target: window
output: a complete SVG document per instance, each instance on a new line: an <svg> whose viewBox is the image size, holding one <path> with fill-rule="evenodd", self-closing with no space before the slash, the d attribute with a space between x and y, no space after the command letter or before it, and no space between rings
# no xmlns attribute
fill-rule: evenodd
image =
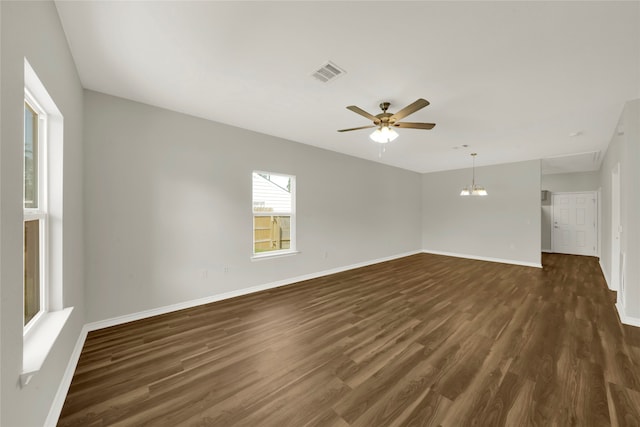
<svg viewBox="0 0 640 427"><path fill-rule="evenodd" d="M266 172L260 172L254 171L252 175L253 181L253 253L255 257L291 253L295 252L295 177L290 175L274 174Z"/></svg>
<svg viewBox="0 0 640 427"><path fill-rule="evenodd" d="M24 195L23 199L24 219L23 263L24 275L23 289L24 307L23 324L27 329L46 308L46 262L47 211L46 200L47 186L45 169L46 149L45 143L46 137L46 114L30 94L26 91L24 107Z"/></svg>
<svg viewBox="0 0 640 427"><path fill-rule="evenodd" d="M23 182L23 326L23 355L20 385L24 388L40 369L71 314L73 307L63 307L63 271L62 267L63 247L63 168L64 146L64 117L25 57L24 62L24 80L25 88L24 101Z"/></svg>

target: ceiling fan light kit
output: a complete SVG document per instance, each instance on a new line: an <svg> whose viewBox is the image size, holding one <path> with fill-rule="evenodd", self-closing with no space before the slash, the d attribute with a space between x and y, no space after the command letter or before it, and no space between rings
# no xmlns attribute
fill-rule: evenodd
<svg viewBox="0 0 640 427"><path fill-rule="evenodd" d="M377 129L372 133L371 132L370 138L374 141L378 143L384 144L390 142L394 140L398 137L398 133L395 130L391 129L387 126L382 126Z"/></svg>
<svg viewBox="0 0 640 427"><path fill-rule="evenodd" d="M477 153L471 153L473 161L472 172L472 182L470 186L465 186L460 193L460 196L486 196L489 194L484 187L475 184L475 158L477 155Z"/></svg>
<svg viewBox="0 0 640 427"><path fill-rule="evenodd" d="M338 132L343 132L371 128L377 128L369 137L374 141L381 144L385 144L395 140L399 135L392 127L423 129L431 129L436 125L433 123L418 123L400 122L400 120L413 113L429 105L427 100L421 98L394 114L386 112L390 106L390 102L384 102L379 105L383 112L377 115L373 115L356 106L347 106L346 108L372 121L373 125L338 130Z"/></svg>

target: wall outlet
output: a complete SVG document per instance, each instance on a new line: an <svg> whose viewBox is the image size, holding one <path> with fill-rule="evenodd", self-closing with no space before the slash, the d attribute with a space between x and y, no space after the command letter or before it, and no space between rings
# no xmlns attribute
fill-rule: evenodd
<svg viewBox="0 0 640 427"><path fill-rule="evenodd" d="M224 274L228 274L230 269L229 270L229 266L225 266L223 272L224 270Z"/></svg>

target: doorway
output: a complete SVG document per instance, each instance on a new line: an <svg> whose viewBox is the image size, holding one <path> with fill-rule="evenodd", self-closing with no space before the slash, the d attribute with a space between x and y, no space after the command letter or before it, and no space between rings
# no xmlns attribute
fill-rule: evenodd
<svg viewBox="0 0 640 427"><path fill-rule="evenodd" d="M553 252L578 255L597 256L597 192L580 192L578 193L554 193L552 197L553 222L552 235L552 244Z"/></svg>

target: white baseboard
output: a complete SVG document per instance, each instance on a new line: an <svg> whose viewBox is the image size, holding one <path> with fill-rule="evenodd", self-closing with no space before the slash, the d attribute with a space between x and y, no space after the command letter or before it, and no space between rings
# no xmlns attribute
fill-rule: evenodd
<svg viewBox="0 0 640 427"><path fill-rule="evenodd" d="M169 305L134 313L89 323L86 325L89 331L101 329L154 316L223 300L284 286L357 268L392 260L420 253L423 251L418 250L409 252L362 262L304 275L241 289L197 299Z"/></svg>
<svg viewBox="0 0 640 427"><path fill-rule="evenodd" d="M616 290L611 287L610 283L611 283L606 271L606 270L602 264L602 260L600 258L598 262L602 273L606 283L609 290L616 291Z"/></svg>
<svg viewBox="0 0 640 427"><path fill-rule="evenodd" d="M76 368L80 355L86 339L88 331L86 324L82 329L74 347L73 351L70 357L69 362L62 378L46 419L44 426L47 427L55 427L57 424Z"/></svg>
<svg viewBox="0 0 640 427"><path fill-rule="evenodd" d="M617 301L615 305L621 323L632 326L640 327L640 318L631 317L626 314L625 310L620 301ZM612 289L610 285L610 281L605 269L602 264L600 259L599 263L601 270L606 282L609 289L613 291L620 292Z"/></svg>
<svg viewBox="0 0 640 427"><path fill-rule="evenodd" d="M546 253L555 253L550 249L543 249L545 248L541 249L541 252Z"/></svg>
<svg viewBox="0 0 640 427"><path fill-rule="evenodd" d="M623 306L618 302L617 304L616 302L616 307L621 323L632 326L639 327L640 327L640 318L633 317L626 315L625 311Z"/></svg>
<svg viewBox="0 0 640 427"><path fill-rule="evenodd" d="M421 253L421 249L409 252L362 262L278 281L268 283L238 290L215 295L125 315L89 323L83 326L52 404L45 422L45 427L56 426L78 362L88 332L154 316L240 296L288 285L349 270Z"/></svg>
<svg viewBox="0 0 640 427"><path fill-rule="evenodd" d="M427 253L454 257L470 259L493 262L509 264L538 268L542 268L542 263L536 263L513 260L480 256L448 252L423 249L422 252Z"/></svg>

